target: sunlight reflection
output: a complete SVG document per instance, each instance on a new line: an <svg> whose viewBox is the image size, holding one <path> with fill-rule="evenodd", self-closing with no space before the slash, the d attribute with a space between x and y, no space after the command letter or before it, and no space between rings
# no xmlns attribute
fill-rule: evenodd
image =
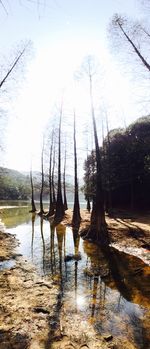
<svg viewBox="0 0 150 349"><path fill-rule="evenodd" d="M76 301L77 305L79 308L83 308L85 305L85 297L83 296L77 295Z"/></svg>

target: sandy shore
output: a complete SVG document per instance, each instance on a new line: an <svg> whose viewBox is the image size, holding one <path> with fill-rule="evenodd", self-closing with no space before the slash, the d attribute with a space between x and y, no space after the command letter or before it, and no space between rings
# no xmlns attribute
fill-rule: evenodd
<svg viewBox="0 0 150 349"><path fill-rule="evenodd" d="M143 215L136 213L132 214L128 213L128 214L124 211L116 211L111 218L106 214L106 221L108 229L111 245L122 251L126 252L142 259L146 264L150 265L150 214ZM82 218L79 230L79 233L90 225L90 213L86 210L81 210L81 218ZM66 211L64 219L62 223L66 225L71 225L72 214L72 210L70 209Z"/></svg>

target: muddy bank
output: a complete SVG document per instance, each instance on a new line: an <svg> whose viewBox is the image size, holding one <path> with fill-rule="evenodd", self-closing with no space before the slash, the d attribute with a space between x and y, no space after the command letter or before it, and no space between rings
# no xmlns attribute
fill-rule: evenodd
<svg viewBox="0 0 150 349"><path fill-rule="evenodd" d="M80 315L75 315L72 311L72 307L70 307L70 317L66 314L61 315L61 308L62 294L61 285L59 276L52 278L47 276L40 277L33 265L28 263L28 261L21 256L16 254L15 249L18 243L14 236L6 233L3 226L1 225L0 239L1 243L0 252L1 259L0 280L0 297L1 301L0 310L0 349L49 349L92 348L101 348L105 349L108 348L107 342L112 342L112 338L109 334L97 337L92 325L85 325ZM70 323L69 330L67 324L68 320Z"/></svg>
<svg viewBox="0 0 150 349"><path fill-rule="evenodd" d="M0 297L1 301L0 310L0 349L23 349L27 348L34 349L50 347L51 338L51 334L56 326L56 314L58 313L59 301L59 286L57 282L48 278L41 278L37 273L33 266L20 256L17 256L15 252L15 246L18 244L14 237L0 231L0 239L1 243L0 254L1 263L0 278ZM10 266L5 264L6 261L10 263ZM13 267L11 264L13 260Z"/></svg>
<svg viewBox="0 0 150 349"><path fill-rule="evenodd" d="M142 259L146 264L150 265L150 215L148 214L143 216L137 213L132 214L122 211L115 211L111 218L106 214L106 221L108 229L111 245L119 250L133 255ZM81 218L82 218L79 230L79 234L83 229L87 229L90 223L90 213L86 210L81 210ZM62 223L66 225L71 225L72 215L72 210L70 209L66 211L64 219Z"/></svg>

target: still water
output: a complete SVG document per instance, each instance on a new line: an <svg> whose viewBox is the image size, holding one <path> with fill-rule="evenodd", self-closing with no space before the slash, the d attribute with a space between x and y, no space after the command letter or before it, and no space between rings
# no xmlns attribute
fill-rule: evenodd
<svg viewBox="0 0 150 349"><path fill-rule="evenodd" d="M24 257L35 265L39 273L43 275L49 275L55 279L61 281L63 310L71 323L73 314L79 314L82 321L85 321L93 327L96 333L101 334L108 333L115 337L128 341L134 345L134 348L141 348L146 349L150 348L150 336L149 332L150 306L149 298L150 294L150 268L139 259L130 255L111 248L109 254L107 254L94 244L82 240L75 231L70 228L60 224L54 229L49 222L42 219L36 215L29 214L29 207L20 207L22 206L2 210L1 217L9 233L15 234L20 243L17 252L22 254Z"/></svg>

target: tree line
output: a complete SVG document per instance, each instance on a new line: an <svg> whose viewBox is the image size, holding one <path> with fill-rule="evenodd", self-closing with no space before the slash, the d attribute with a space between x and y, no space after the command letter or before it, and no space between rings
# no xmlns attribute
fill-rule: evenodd
<svg viewBox="0 0 150 349"><path fill-rule="evenodd" d="M150 188L150 116L140 118L125 129L116 129L109 131L106 137L104 138L103 143L100 149L102 168L102 182L104 194L105 207L106 211L111 212L114 208L141 209L150 208L150 198L149 194ZM83 189L87 203L87 207L89 210L89 201L92 201L96 191L95 183L96 179L96 155L94 149L85 161L84 168L85 172L84 177L84 184Z"/></svg>

